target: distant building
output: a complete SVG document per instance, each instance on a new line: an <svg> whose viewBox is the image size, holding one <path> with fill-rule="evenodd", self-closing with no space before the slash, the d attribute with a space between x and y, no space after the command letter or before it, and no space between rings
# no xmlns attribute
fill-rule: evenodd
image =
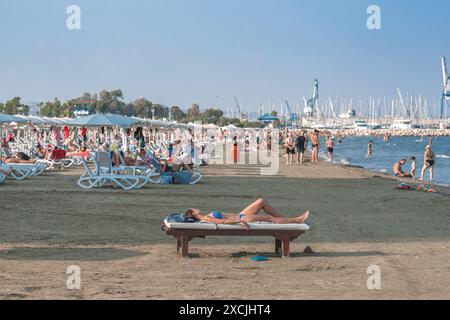
<svg viewBox="0 0 450 320"><path fill-rule="evenodd" d="M94 103L94 101L84 100L85 101L82 100L78 101L77 101L74 106L74 116L77 117L89 116L90 115L95 114Z"/></svg>

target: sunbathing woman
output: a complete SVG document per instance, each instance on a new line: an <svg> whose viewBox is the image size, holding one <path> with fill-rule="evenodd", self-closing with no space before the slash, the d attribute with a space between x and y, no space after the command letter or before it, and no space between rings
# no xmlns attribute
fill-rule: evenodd
<svg viewBox="0 0 450 320"><path fill-rule="evenodd" d="M46 150L43 146L39 145L38 144L35 150L36 154L36 155L39 159L44 160L42 159L47 159L48 155L48 150ZM50 152L51 154L51 149Z"/></svg>
<svg viewBox="0 0 450 320"><path fill-rule="evenodd" d="M128 154L126 155L121 151L119 151L121 155L125 162L126 166L147 166L147 162L145 160L139 159L141 158L145 158L146 154L145 150L143 149L141 149L139 153L140 154L135 154L135 157L131 156L131 153L128 149ZM139 156L140 158L137 157Z"/></svg>
<svg viewBox="0 0 450 320"><path fill-rule="evenodd" d="M7 157L3 159L3 162L6 164L33 164L37 161L35 160L31 160L29 156L22 152L18 152L15 156L11 157Z"/></svg>
<svg viewBox="0 0 450 320"><path fill-rule="evenodd" d="M66 155L67 158L80 157L84 158L85 160L89 159L90 155L90 153L85 146L81 146L80 148L76 150L71 152L67 152Z"/></svg>
<svg viewBox="0 0 450 320"><path fill-rule="evenodd" d="M302 215L294 218L288 218L283 216L276 210L264 199L260 198L238 214L215 212L205 215L198 209L193 208L189 209L185 212L185 217L191 219L201 222L206 222L220 224L243 224L248 229L250 228L248 223L262 222L266 222L278 224L304 224L309 217L310 212L308 211ZM257 215L263 210L268 215L266 216Z"/></svg>

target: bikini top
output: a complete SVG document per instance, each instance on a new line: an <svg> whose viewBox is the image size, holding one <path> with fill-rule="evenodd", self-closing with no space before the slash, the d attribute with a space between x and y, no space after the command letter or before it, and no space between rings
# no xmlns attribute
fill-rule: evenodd
<svg viewBox="0 0 450 320"><path fill-rule="evenodd" d="M218 219L223 219L223 217L222 213L218 211L213 211L215 212L210 213L208 216Z"/></svg>

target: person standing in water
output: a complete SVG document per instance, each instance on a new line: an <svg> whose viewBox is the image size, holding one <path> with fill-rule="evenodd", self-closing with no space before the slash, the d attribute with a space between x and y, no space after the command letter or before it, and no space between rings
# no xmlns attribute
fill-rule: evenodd
<svg viewBox="0 0 450 320"><path fill-rule="evenodd" d="M430 173L430 181L434 180L433 179L433 171L436 159L435 153L431 150L431 145L427 145L424 156L424 165L422 169L420 181L423 181L424 178L426 173L426 170L429 169Z"/></svg>
<svg viewBox="0 0 450 320"><path fill-rule="evenodd" d="M306 148L307 140L305 131L304 131L300 133L299 134L296 138L295 142L295 146L297 155L297 163L301 165L303 164L304 155Z"/></svg>
<svg viewBox="0 0 450 320"><path fill-rule="evenodd" d="M311 135L312 153L312 162L314 163L318 163L319 161L319 152L320 144L319 135L320 133L316 128Z"/></svg>
<svg viewBox="0 0 450 320"><path fill-rule="evenodd" d="M332 137L333 136L329 136L327 140L326 145L328 153L328 160L331 162L333 162L334 158L333 154L334 152L334 141Z"/></svg>
<svg viewBox="0 0 450 320"><path fill-rule="evenodd" d="M366 159L371 159L373 155L373 141L371 140L370 142L369 140L367 152Z"/></svg>

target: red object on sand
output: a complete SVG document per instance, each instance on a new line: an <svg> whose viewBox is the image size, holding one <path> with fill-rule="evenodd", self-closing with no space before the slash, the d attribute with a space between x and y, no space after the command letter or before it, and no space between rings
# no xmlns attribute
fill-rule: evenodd
<svg viewBox="0 0 450 320"><path fill-rule="evenodd" d="M239 145L235 144L233 146L233 159L234 163L237 163L238 161L238 146Z"/></svg>
<svg viewBox="0 0 450 320"><path fill-rule="evenodd" d="M52 151L52 154L51 159L53 160L57 160L64 159L66 155L66 151L62 149L56 149Z"/></svg>

